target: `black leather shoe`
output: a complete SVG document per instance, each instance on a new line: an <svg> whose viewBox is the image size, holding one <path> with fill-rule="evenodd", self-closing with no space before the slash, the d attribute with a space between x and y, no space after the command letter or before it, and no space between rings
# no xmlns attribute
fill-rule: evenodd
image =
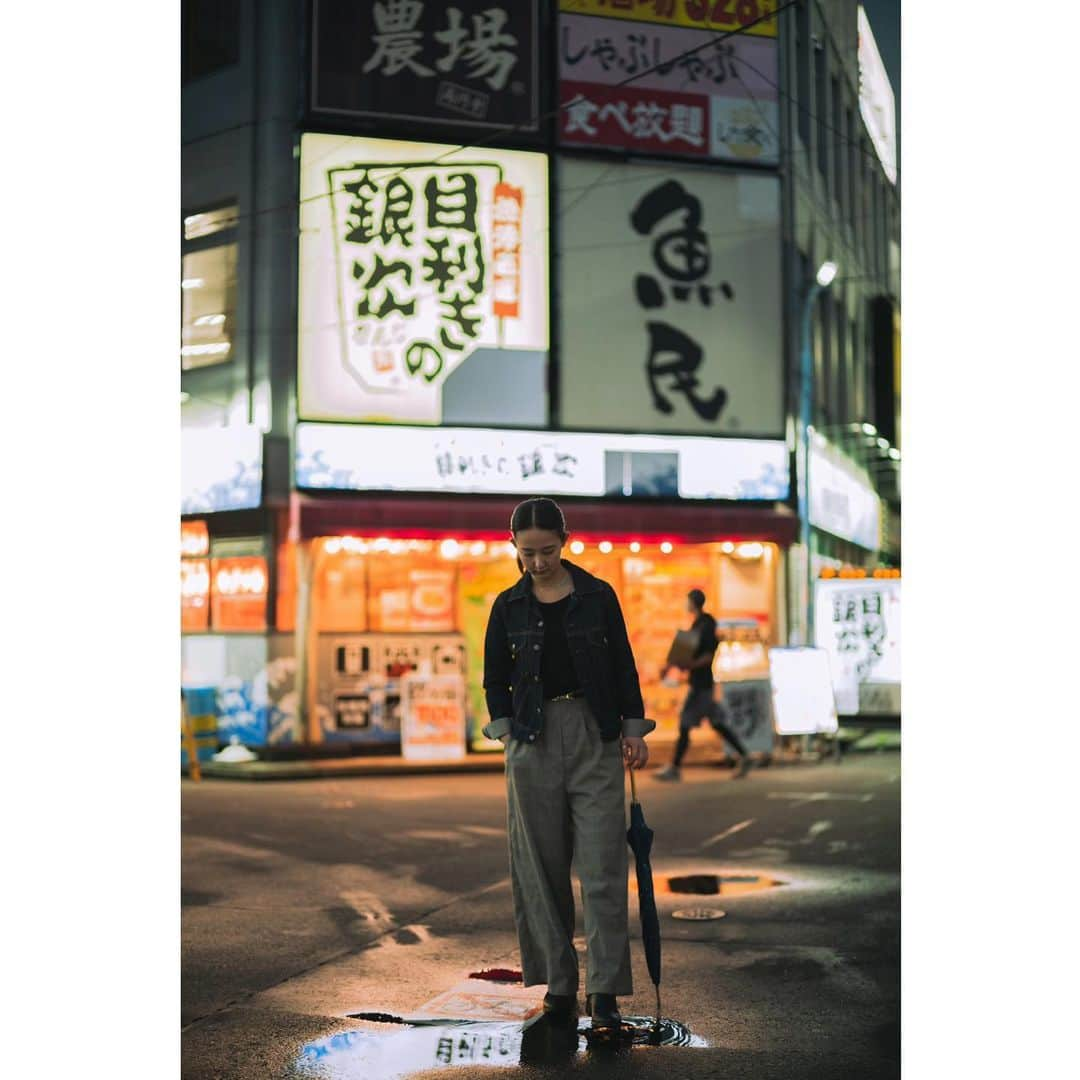
<svg viewBox="0 0 1080 1080"><path fill-rule="evenodd" d="M604 1030L617 1029L621 1023L621 1015L618 1009L615 994L590 994L588 1000L593 1030L599 1031Z"/></svg>
<svg viewBox="0 0 1080 1080"><path fill-rule="evenodd" d="M543 1011L545 1015L561 1016L577 1015L577 995L559 995L546 993L543 1002Z"/></svg>

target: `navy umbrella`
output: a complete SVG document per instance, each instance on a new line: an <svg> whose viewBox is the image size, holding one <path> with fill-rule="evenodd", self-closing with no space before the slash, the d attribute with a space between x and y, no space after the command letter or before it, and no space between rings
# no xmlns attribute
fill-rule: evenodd
<svg viewBox="0 0 1080 1080"><path fill-rule="evenodd" d="M659 987L661 976L661 943L659 923L654 893L650 856L654 834L645 821L642 807L637 798L634 770L630 768L631 794L630 825L627 834L627 839L635 857L642 939L649 973L656 990L657 1013L655 1025L659 1028L661 1016L660 993Z"/></svg>

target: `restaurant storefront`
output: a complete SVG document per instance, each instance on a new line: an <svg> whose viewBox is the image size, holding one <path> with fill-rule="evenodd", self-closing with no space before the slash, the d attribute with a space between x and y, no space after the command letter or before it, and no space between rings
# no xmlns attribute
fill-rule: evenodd
<svg viewBox="0 0 1080 1080"><path fill-rule="evenodd" d="M513 501L452 497L444 500L355 497L302 499L299 510L302 538L292 557L306 584L299 588L298 635L306 647L305 724L295 734L311 746L411 751L401 733L409 724L403 683L434 679L458 691L452 696L461 712L457 739L470 751L498 750L479 733L487 718L482 682L484 632L493 599L520 576L507 528ZM692 588L703 588L716 617L750 630L722 643L717 660L718 677L735 679L757 673L765 646L783 640L782 545L789 543L794 523L777 511L629 507L566 500L564 507L572 534L565 557L613 584L622 604L637 662L648 715L658 721L657 738L675 737L678 711L685 688L661 681L664 661L675 631L687 626L686 595ZM448 516L455 521L450 529L437 523Z"/></svg>

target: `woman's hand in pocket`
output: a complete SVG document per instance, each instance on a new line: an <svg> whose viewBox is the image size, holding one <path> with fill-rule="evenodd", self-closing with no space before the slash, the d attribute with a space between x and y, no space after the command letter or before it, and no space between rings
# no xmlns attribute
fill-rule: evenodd
<svg viewBox="0 0 1080 1080"><path fill-rule="evenodd" d="M643 737L623 736L621 740L624 760L631 768L638 769L644 767L648 759L648 748Z"/></svg>

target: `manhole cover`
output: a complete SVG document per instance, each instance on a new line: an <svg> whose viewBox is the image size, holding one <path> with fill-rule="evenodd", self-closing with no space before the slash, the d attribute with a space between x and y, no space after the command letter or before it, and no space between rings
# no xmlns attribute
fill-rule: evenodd
<svg viewBox="0 0 1080 1080"><path fill-rule="evenodd" d="M783 884L779 881L763 875L747 874L721 874L709 873L669 877L664 882L667 892L677 894L734 896L770 888Z"/></svg>
<svg viewBox="0 0 1080 1080"><path fill-rule="evenodd" d="M672 912L672 917L676 919L690 921L707 921L720 919L726 916L726 912L719 909L703 908L689 908L685 909L680 909Z"/></svg>

